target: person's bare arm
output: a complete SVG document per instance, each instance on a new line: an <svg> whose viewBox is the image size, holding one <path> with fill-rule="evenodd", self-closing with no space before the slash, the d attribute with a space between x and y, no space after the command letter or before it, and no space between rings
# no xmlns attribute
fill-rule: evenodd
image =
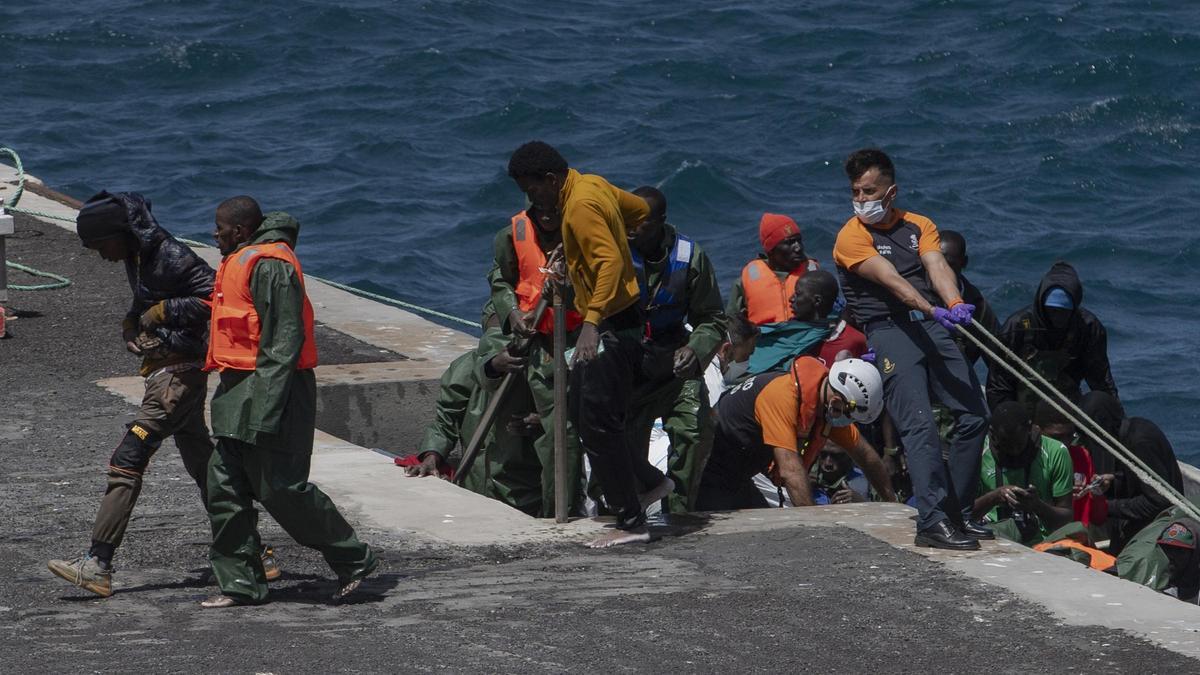
<svg viewBox="0 0 1200 675"><path fill-rule="evenodd" d="M896 501L896 496L892 488L890 477L878 454L870 444L861 435L858 442L853 448L845 448L848 454L864 473L870 483L882 500L892 502Z"/></svg>
<svg viewBox="0 0 1200 675"><path fill-rule="evenodd" d="M881 256L874 256L862 262L854 269L854 273L867 280L878 284L886 289L907 306L927 314L931 314L933 307L912 284L902 277L891 262Z"/></svg>
<svg viewBox="0 0 1200 675"><path fill-rule="evenodd" d="M1072 521L1074 516L1072 500L1069 494L1061 497L1050 499L1039 498L1035 490L1030 490L1028 499L1024 504L1027 510L1034 512L1046 525L1049 531L1055 530Z"/></svg>
<svg viewBox="0 0 1200 675"><path fill-rule="evenodd" d="M794 451L783 448L776 447L773 449L776 466L784 487L794 506L814 506L808 472L806 472L798 454Z"/></svg>
<svg viewBox="0 0 1200 675"><path fill-rule="evenodd" d="M955 273L951 269L940 251L929 251L920 256L931 284L938 295L949 309L952 305L962 301Z"/></svg>

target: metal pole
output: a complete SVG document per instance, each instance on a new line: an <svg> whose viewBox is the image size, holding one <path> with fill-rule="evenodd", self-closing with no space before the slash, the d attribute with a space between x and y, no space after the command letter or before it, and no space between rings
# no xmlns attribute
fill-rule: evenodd
<svg viewBox="0 0 1200 675"><path fill-rule="evenodd" d="M567 368L564 354L566 339L565 316L562 287L558 284L554 284L553 305L554 313L553 338L554 364L554 441L555 517L556 523L568 523L568 498L569 493L566 451L567 383Z"/></svg>

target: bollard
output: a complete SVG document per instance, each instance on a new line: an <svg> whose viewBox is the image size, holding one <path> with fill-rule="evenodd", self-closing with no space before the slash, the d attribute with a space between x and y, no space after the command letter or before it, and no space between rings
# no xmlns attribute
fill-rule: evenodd
<svg viewBox="0 0 1200 675"><path fill-rule="evenodd" d="M3 209L0 209L0 339L6 336L5 322L5 311L3 306L8 300L6 246L6 238L15 232L13 217L5 213Z"/></svg>

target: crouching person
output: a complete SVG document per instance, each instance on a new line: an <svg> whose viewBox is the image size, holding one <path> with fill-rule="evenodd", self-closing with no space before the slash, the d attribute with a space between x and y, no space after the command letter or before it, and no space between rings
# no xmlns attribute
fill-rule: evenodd
<svg viewBox="0 0 1200 675"><path fill-rule="evenodd" d="M757 374L726 394L717 405L717 423L712 452L702 477L696 508L703 511L766 507L768 502L754 484L754 475L768 472L796 506L814 505L809 473L827 440L845 448L853 460L861 467L881 499L895 501L889 477L876 451L861 437L854 423L871 423L883 409L882 379L874 365L856 358L836 362L829 370L813 357L796 358L787 372Z"/></svg>

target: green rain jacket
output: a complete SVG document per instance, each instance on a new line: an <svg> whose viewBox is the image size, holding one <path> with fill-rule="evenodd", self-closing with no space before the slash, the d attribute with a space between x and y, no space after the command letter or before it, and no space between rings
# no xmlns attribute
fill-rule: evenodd
<svg viewBox="0 0 1200 675"><path fill-rule="evenodd" d="M218 388L210 405L213 437L235 439L273 451L312 453L316 411L316 384L313 370L295 370L304 340L302 312L305 295L300 274L288 262L267 258L257 262L251 277L251 292L260 323L261 337L255 371L227 370L221 373ZM295 249L300 222L284 212L272 212L267 214L251 241L239 247L282 241Z"/></svg>

